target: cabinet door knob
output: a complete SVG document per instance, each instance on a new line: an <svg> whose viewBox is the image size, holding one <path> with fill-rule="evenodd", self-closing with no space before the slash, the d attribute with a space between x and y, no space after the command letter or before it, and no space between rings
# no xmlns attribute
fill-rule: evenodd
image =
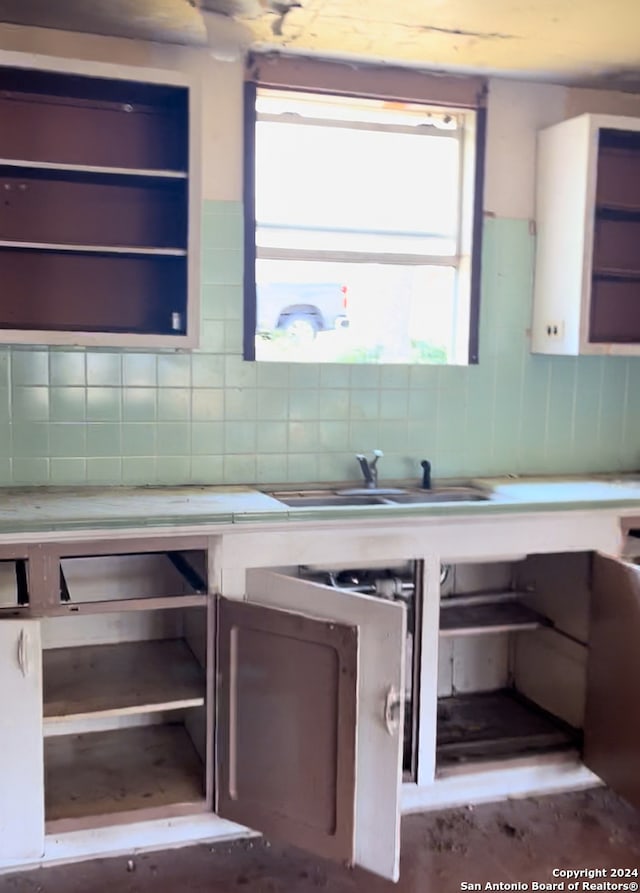
<svg viewBox="0 0 640 893"><path fill-rule="evenodd" d="M390 686L385 697L384 710L384 715L383 715L385 726L389 735L393 736L397 734L399 730L402 701L401 693L393 686Z"/></svg>
<svg viewBox="0 0 640 893"><path fill-rule="evenodd" d="M18 664L23 676L27 677L30 671L29 658L29 638L26 630L22 628L18 639L17 656Z"/></svg>

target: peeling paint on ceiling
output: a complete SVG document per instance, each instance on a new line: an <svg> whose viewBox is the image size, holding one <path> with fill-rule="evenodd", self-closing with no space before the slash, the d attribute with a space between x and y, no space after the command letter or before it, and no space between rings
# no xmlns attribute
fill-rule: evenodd
<svg viewBox="0 0 640 893"><path fill-rule="evenodd" d="M31 25L58 29L191 45L205 45L207 41L207 30L195 3L190 0L14 0L0 0L0 21L23 25Z"/></svg>
<svg viewBox="0 0 640 893"><path fill-rule="evenodd" d="M582 83L640 92L640 2L633 0L503 0L325 0L91 0L0 0L0 21L195 45L209 43L215 48L217 22L223 22L220 16L233 18L246 27L247 37L255 48L278 49L296 53L368 60L455 71L477 71L565 83Z"/></svg>

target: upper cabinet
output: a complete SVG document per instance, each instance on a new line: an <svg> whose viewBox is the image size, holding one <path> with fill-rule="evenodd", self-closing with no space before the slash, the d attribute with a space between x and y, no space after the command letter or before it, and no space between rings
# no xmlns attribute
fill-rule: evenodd
<svg viewBox="0 0 640 893"><path fill-rule="evenodd" d="M568 355L589 354L640 355L640 119L614 116L582 115L544 130L539 134L536 209L537 238L532 333L532 351L540 353Z"/></svg>
<svg viewBox="0 0 640 893"><path fill-rule="evenodd" d="M195 322L197 219L193 177L193 142L190 138L191 91L187 82L167 71L167 82L109 77L0 67L0 342L186 347L196 344Z"/></svg>

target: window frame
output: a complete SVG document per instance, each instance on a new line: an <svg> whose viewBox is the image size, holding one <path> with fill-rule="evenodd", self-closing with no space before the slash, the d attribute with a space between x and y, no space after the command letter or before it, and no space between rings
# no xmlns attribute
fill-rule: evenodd
<svg viewBox="0 0 640 893"><path fill-rule="evenodd" d="M243 355L246 361L256 361L257 293L256 281L257 239L255 161L256 146L257 96L259 88L332 96L405 101L475 114L471 137L474 141L473 168L466 177L472 188L460 189L457 252L450 260L457 262L457 281L460 282L460 253L463 249L460 239L465 202L472 205L467 211L470 222L468 237L471 241L467 278L468 290L464 302L468 317L467 364L474 365L479 362L479 333L483 198L486 132L486 82L478 78L447 77L409 70L363 66L354 69L341 63L280 57L252 55L249 59L244 87L244 151L243 156L244 202L244 288ZM429 265L429 255L410 255L392 254L387 262ZM376 253L349 252L343 259L352 262L375 261ZM297 254L301 260L322 259L323 252L298 249ZM469 138L469 130L465 127L460 136L461 142ZM341 260L338 252L330 251L331 260ZM464 154L461 164L461 183L463 178ZM303 253L317 257L300 257ZM459 336L459 326L453 336ZM377 252L382 259L385 252Z"/></svg>

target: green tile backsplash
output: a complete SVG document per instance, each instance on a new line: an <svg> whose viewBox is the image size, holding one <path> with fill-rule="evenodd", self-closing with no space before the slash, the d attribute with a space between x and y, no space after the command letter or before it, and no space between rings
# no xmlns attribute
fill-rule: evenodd
<svg viewBox="0 0 640 893"><path fill-rule="evenodd" d="M526 220L489 219L485 220L480 362L476 367L439 367L249 364L241 359L242 281L242 210L239 202L207 202L205 207L203 233L202 344L194 353L0 347L0 483L8 485L107 483L273 483L356 479L359 473L352 453L382 448L381 477L418 477L422 457L431 458L436 476L631 470L640 466L640 358L556 358L530 355L527 336L532 288L533 240Z"/></svg>

